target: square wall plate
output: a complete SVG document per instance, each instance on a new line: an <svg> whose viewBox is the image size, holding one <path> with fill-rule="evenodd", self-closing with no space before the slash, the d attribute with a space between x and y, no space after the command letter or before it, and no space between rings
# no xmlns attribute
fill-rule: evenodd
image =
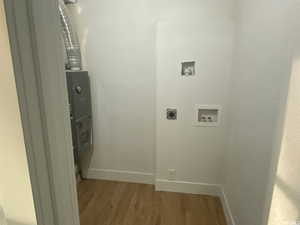
<svg viewBox="0 0 300 225"><path fill-rule="evenodd" d="M219 126L221 118L221 106L219 105L201 105L197 104L195 107L195 113L194 122L195 126L210 127L215 127Z"/></svg>

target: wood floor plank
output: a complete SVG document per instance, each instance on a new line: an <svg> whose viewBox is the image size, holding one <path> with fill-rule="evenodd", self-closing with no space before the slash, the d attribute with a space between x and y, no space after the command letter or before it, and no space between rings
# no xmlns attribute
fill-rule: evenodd
<svg viewBox="0 0 300 225"><path fill-rule="evenodd" d="M156 192L153 185L97 180L82 180L78 186L78 193L80 217L81 225L226 225L223 209L219 198L210 196L188 194L167 192Z"/></svg>

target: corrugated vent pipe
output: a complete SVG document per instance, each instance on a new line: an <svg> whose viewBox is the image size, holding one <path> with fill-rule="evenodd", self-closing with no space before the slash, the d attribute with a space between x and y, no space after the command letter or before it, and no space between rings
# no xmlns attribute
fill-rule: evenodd
<svg viewBox="0 0 300 225"><path fill-rule="evenodd" d="M67 69L76 70L82 70L81 54L79 40L78 42L78 37L71 20L69 12L63 1L64 0L59 0L59 10L61 22L61 24L63 32L63 38L67 56L68 60Z"/></svg>

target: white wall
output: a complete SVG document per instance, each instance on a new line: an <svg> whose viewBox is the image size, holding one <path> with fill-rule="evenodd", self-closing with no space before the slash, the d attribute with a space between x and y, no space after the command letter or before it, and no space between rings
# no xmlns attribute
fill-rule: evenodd
<svg viewBox="0 0 300 225"><path fill-rule="evenodd" d="M94 149L89 168L96 174L103 169L111 169L119 171L130 171L146 173L153 173L154 167L155 127L155 23L147 0L141 0L122 1L118 0L91 0L89 1L80 1L73 11L77 20L84 57L84 61L89 72L91 80L94 127Z"/></svg>
<svg viewBox="0 0 300 225"><path fill-rule="evenodd" d="M269 218L269 225L275 225L279 224L283 225L298 224L300 221L300 181L298 177L300 166L298 162L300 158L299 147L300 149L300 69L300 22L299 20L300 2L299 2L293 6L293 15L296 15L293 25L294 27L294 35L292 45L293 56L292 63L291 79L289 89L288 103L285 118L286 118L284 126L284 135L282 140L281 149L275 183L273 196Z"/></svg>
<svg viewBox="0 0 300 225"><path fill-rule="evenodd" d="M156 179L163 180L168 180L168 169L176 169L176 175L175 180L199 183L217 184L221 183L221 169L226 142L227 118L227 106L230 76L232 71L232 61L234 30L234 6L232 0L222 1L182 1L178 0L166 5L161 9L157 29L157 46L156 50L157 58L157 94L156 149ZM208 105L220 105L223 110L220 126L216 127L196 127L195 104ZM196 61L196 76L187 77L181 77L181 62L189 60ZM166 108L178 108L178 121L166 120Z"/></svg>
<svg viewBox="0 0 300 225"><path fill-rule="evenodd" d="M282 145L282 151L280 157L273 197L269 225L275 225L279 224L286 225L300 223L300 183L298 177L300 166L298 162L300 157L299 149L300 145L300 132L299 128L300 114L300 98L299 100L300 83L299 77L300 69L299 55L294 63L290 89L288 110L284 137Z"/></svg>
<svg viewBox="0 0 300 225"><path fill-rule="evenodd" d="M291 1L271 0L240 0L237 9L238 15L237 42L236 56L234 63L236 69L233 77L232 92L230 98L230 139L226 163L224 170L225 184L225 190L236 224L241 225L259 225L263 222L265 202L267 198L268 179L276 134L276 126L281 104L280 100L290 75L289 52L290 31L289 26L289 17L292 6Z"/></svg>
<svg viewBox="0 0 300 225"><path fill-rule="evenodd" d="M0 224L3 225L7 225L6 218L4 211L4 204L2 195L2 191L0 189Z"/></svg>
<svg viewBox="0 0 300 225"><path fill-rule="evenodd" d="M133 0L127 1L113 0L89 1L81 1L76 5L70 7L76 20L82 45L85 67L90 72L92 88L95 145L89 166L89 177L108 178L122 176L128 171L141 172L148 175L154 172L156 154L156 170L158 178L166 180L168 168L177 170L177 180L210 183L220 183L220 174L225 138L228 85L232 61L233 15L233 0L221 1L192 0L186 1L167 1ZM224 109L223 120L219 128L199 128L193 127L194 104L220 104ZM180 77L180 67L181 60L193 59L197 61L197 76L184 79ZM169 106L178 107L179 113L178 121L171 123L165 120L165 109ZM156 93L157 97L157 105L155 99Z"/></svg>
<svg viewBox="0 0 300 225"><path fill-rule="evenodd" d="M32 225L36 224L36 220L30 181L29 178L28 167L21 124L19 108L14 77L10 52L7 30L4 9L3 0L0 0L0 85L0 103L1 107L0 114L0 181L0 210L4 209L8 225ZM0 211L0 223L1 219L2 214Z"/></svg>

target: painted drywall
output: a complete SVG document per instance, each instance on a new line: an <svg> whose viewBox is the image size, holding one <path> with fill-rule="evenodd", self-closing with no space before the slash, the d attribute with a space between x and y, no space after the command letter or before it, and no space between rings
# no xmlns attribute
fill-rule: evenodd
<svg viewBox="0 0 300 225"><path fill-rule="evenodd" d="M198 1L194 0L184 1L163 1L137 0L123 1L91 0L89 1L79 1L77 5L69 5L77 25L82 47L84 67L89 70L91 79L94 126L94 151L84 163L89 169L89 177L97 178L114 179L126 176L135 181L147 179L156 170L158 179L167 179L167 168L176 169L176 180L209 183L220 183L220 165L224 152L228 85L232 61L233 17L233 1ZM201 128L193 126L195 104L217 104L225 108L221 125L216 128ZM185 79L180 76L180 61L190 59L196 60L197 76ZM178 107L178 120L173 123L165 120L165 107Z"/></svg>
<svg viewBox="0 0 300 225"><path fill-rule="evenodd" d="M7 225L6 219L4 211L4 204L1 190L0 188L0 224L3 225Z"/></svg>
<svg viewBox="0 0 300 225"><path fill-rule="evenodd" d="M299 202L300 196L299 192L300 186L300 182L297 178L299 173L300 166L298 162L300 155L299 151L300 143L300 128L299 124L300 118L300 102L299 98L300 82L300 65L299 58L297 58L294 63L290 89L288 110L287 111L287 117L284 137L282 145L282 151L280 157L273 197L270 215L269 225L283 224L282 225L296 224L300 222L300 200Z"/></svg>
<svg viewBox="0 0 300 225"><path fill-rule="evenodd" d="M292 1L268 0L239 0L237 10L237 45L234 63L235 67L230 98L230 136L224 168L224 188L236 225L262 225L265 215L265 203L269 193L267 193L268 188L269 176L276 134L278 116L281 110L281 97L286 88L290 74L290 53L289 44L291 32L289 24Z"/></svg>
<svg viewBox="0 0 300 225"><path fill-rule="evenodd" d="M281 149L278 166L276 174L274 189L269 220L269 225L289 225L293 224L295 225L300 223L300 182L298 178L300 167L298 162L300 158L299 147L300 149L300 68L300 23L299 18L300 2L295 3L293 8L294 22L293 36L292 49L293 53L291 77L290 83L287 108L285 116L284 133L281 145Z"/></svg>
<svg viewBox="0 0 300 225"><path fill-rule="evenodd" d="M16 89L11 58L9 44L4 8L3 0L0 0L0 75L0 103L1 107L0 114L0 180L0 207L5 213L6 220L8 225L36 225L36 220L33 199L30 182L24 142ZM0 212L0 223L1 221L1 216L2 212Z"/></svg>
<svg viewBox="0 0 300 225"><path fill-rule="evenodd" d="M0 206L0 224L3 225L7 225L7 224L4 212L3 208Z"/></svg>
<svg viewBox="0 0 300 225"><path fill-rule="evenodd" d="M129 174L133 171L151 176L154 170L155 126L155 23L148 3L152 1L136 0L125 1L117 0L92 0L88 1L79 1L77 5L71 6L73 14L78 26L82 47L84 67L89 71L91 83L93 114L94 149L92 155L88 155L88 167L95 175L116 173Z"/></svg>
<svg viewBox="0 0 300 225"><path fill-rule="evenodd" d="M157 70L156 125L156 178L158 182L168 182L167 179L194 183L219 184L221 179L221 167L226 143L227 117L227 107L230 78L232 71L232 64L234 29L234 6L233 1L178 1L165 5L161 8L157 28L156 61ZM219 105L222 109L221 121L218 127L201 127L195 126L197 120L195 106L200 105ZM195 61L195 76L181 76L181 64L185 61ZM177 120L166 120L166 108L175 108L179 111ZM176 170L176 174L169 177L168 169Z"/></svg>

